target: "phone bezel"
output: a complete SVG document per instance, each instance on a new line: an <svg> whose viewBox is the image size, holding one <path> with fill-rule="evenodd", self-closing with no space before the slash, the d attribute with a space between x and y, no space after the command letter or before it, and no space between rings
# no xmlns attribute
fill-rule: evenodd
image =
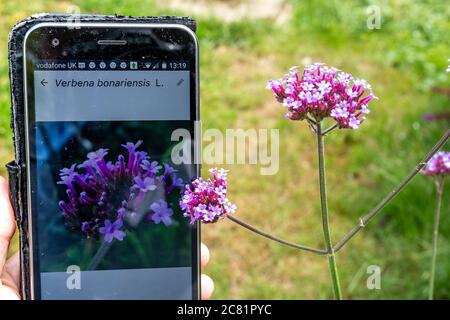
<svg viewBox="0 0 450 320"><path fill-rule="evenodd" d="M197 38L194 32L186 26L180 24L160 23L108 23L78 22L75 29L72 23L44 22L34 26L25 34L23 49L24 105L25 139L25 154L27 178L27 200L28 236L29 258L30 294L32 299L40 298L40 292L36 292L35 286L38 268L34 265L37 260L33 242L33 212L31 194L30 136L29 127L29 95L34 87L32 76L27 76L28 66L28 46L30 35L42 28L53 28L56 36L59 31L76 33L87 32L91 27L91 37L93 29L117 30L121 28L125 31L129 31L133 28L140 30L166 32L170 30L184 33L192 43L193 53L185 52L186 58L190 64L191 111L192 131L194 135L194 154L200 154L201 145L199 142L200 136L195 129L195 124L200 120L199 105L199 48ZM195 300L200 298L201 279L200 274L200 224L196 222L192 235L193 253L192 274L192 298ZM157 56L154 51L161 53L165 52L170 57L172 52L163 49L156 43L157 47L146 45L148 50L151 46L152 51L147 53L155 55L155 59L167 59L166 56ZM59 46L55 47L50 51L40 51L41 54L53 56L57 52L60 59L65 46L60 42ZM83 58L98 59L89 55L92 50L87 54L73 58ZM127 45L119 47L129 53L129 47L132 43L127 42ZM112 51L108 54L113 56L119 46L110 46ZM200 176L200 165L196 163L196 175ZM130 32L121 32L125 38L130 39ZM106 30L105 34L101 34L101 38L108 37ZM134 35L137 40L142 39L145 34L138 37ZM73 36L68 38L73 40L78 39ZM113 36L117 37L119 33L114 33ZM136 59L145 57L132 57ZM142 43L138 41L134 45Z"/></svg>

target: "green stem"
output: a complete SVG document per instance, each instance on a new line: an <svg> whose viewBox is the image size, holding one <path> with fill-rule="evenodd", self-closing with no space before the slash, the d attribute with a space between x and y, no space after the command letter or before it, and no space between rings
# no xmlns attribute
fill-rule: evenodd
<svg viewBox="0 0 450 320"><path fill-rule="evenodd" d="M258 229L250 224L243 221L231 215L227 215L227 218L237 224L253 232L269 239L294 248L307 251L318 254L323 255L327 254L327 251L306 246L294 243L283 239Z"/></svg>
<svg viewBox="0 0 450 320"><path fill-rule="evenodd" d="M375 217L386 205L392 201L395 196L403 190L408 184L423 168L436 152L438 152L447 142L450 137L450 130L447 130L437 143L433 147L415 167L400 183L400 184L393 189L385 198L368 213L360 218L358 224L354 227L348 232L344 236L334 247L334 251L337 252L345 245Z"/></svg>
<svg viewBox="0 0 450 320"><path fill-rule="evenodd" d="M324 149L324 137L322 131L321 121L317 121L317 138L319 173L320 199L323 230L327 253L328 257L329 267L331 275L333 287L334 295L336 299L341 300L342 296L339 279L335 256L331 239L329 227L328 207L327 203L326 184L325 164Z"/></svg>
<svg viewBox="0 0 450 320"><path fill-rule="evenodd" d="M437 252L438 235L439 231L439 225L441 206L442 195L444 182L444 178L440 177L436 182L436 201L434 217L433 231L432 242L433 242L432 247L432 251L431 268L429 286L429 297L428 295L429 300L433 300L434 294L434 285L436 264Z"/></svg>

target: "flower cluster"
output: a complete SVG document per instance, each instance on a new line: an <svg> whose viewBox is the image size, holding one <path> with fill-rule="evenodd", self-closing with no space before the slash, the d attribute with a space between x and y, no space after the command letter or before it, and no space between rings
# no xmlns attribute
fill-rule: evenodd
<svg viewBox="0 0 450 320"><path fill-rule="evenodd" d="M184 216L190 218L191 223L198 221L205 223L211 223L216 222L220 219L226 217L227 215L236 211L236 206L229 201L227 197L227 170L214 168L209 170L212 174L212 179L205 180L200 177L194 180L190 185L186 185L184 195L180 201L180 206L184 212Z"/></svg>
<svg viewBox="0 0 450 320"><path fill-rule="evenodd" d="M371 86L365 80L354 78L351 74L340 71L338 69L318 63L315 64L306 66L302 74L299 74L298 67L292 67L283 79L274 80L268 81L267 88L272 90L277 100L284 105L287 109L286 117L291 120L304 120L309 114L314 120L321 121L323 118L330 117L337 121L339 128L345 128L356 129L367 119L362 115L370 113L368 104L372 99L376 98L372 92Z"/></svg>
<svg viewBox="0 0 450 320"><path fill-rule="evenodd" d="M166 164L161 165L156 161L151 161L147 152L137 150L142 141L136 143L128 142L122 146L127 152L127 157L121 154L114 163L105 159L108 153L108 149L101 148L93 152L88 153L86 161L79 165L75 164L60 171L60 179L57 183L65 186L67 199L59 201L65 223L71 230L81 232L85 237L98 239L102 236L105 242L110 242L114 239L123 240L126 235L125 230L130 227L126 222L141 217L145 217L156 224L163 223L166 227L172 224L171 218L173 211L169 204L162 199L155 201L155 198L160 198L170 193L177 188L181 190L185 183L176 174L176 170Z"/></svg>
<svg viewBox="0 0 450 320"><path fill-rule="evenodd" d="M424 169L420 172L425 175L436 176L444 176L450 174L450 152L440 151L435 154L427 163L425 169Z"/></svg>

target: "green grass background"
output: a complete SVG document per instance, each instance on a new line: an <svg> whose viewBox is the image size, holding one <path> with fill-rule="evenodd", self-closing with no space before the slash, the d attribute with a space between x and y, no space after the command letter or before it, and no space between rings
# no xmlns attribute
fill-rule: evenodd
<svg viewBox="0 0 450 320"><path fill-rule="evenodd" d="M216 19L198 15L198 35L201 47L201 114L204 128L280 128L280 170L275 176L261 176L257 165L229 165L229 198L237 204L239 217L285 238L312 246L323 246L319 211L315 140L304 123L287 121L283 117L283 109L265 88L266 80L279 77L292 65L300 65L307 60L325 62L368 80L380 100L373 103L367 122L357 131L340 131L326 139L326 150L332 237L336 240L358 221L358 217L368 211L406 175L449 126L448 120L424 122L423 113L448 111L449 98L432 92L432 86L449 87L449 74L445 73L449 53L450 7L442 0L406 1L356 1L305 0L290 2L290 21L280 25L269 19L249 19L228 23ZM345 299L426 299L430 253L434 192L431 180L421 176L415 179L394 201L339 253L337 258ZM326 258L284 247L254 235L228 221L214 225L203 226L203 241L210 247L212 259L205 271L214 279L216 287L214 298L249 299L323 299L332 298ZM14 23L36 12L65 12L72 3L79 6L82 13L94 13L134 15L190 14L184 11L168 10L157 1L133 0L40 1L0 0L0 174L5 175L4 163L13 158L12 140L9 125L10 109L7 55L7 33ZM436 282L436 298L450 299L450 247L449 182L443 198ZM372 4L379 5L382 14L381 30L368 30L366 7ZM381 290L369 290L366 285L367 275L366 270L369 265L381 266ZM221 1L232 6L239 1Z"/></svg>

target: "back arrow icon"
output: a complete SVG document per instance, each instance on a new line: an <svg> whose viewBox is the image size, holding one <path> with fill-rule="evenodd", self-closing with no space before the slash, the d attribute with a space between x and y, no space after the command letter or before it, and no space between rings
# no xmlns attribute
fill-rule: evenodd
<svg viewBox="0 0 450 320"><path fill-rule="evenodd" d="M48 82L44 79L43 78L41 82L40 82L42 86L44 86L45 88L45 86Z"/></svg>

